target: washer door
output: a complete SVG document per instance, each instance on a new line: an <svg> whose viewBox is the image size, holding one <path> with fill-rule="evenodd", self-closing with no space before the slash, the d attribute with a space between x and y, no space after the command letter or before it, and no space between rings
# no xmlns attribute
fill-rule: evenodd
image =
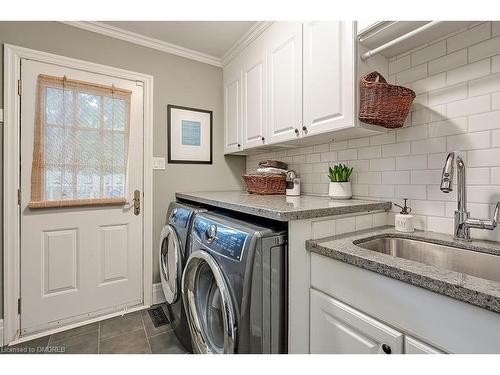
<svg viewBox="0 0 500 375"><path fill-rule="evenodd" d="M229 290L220 268L213 257L205 251L200 250L193 253L188 260L184 272L182 284L182 294L192 338L194 353L234 353L236 341L237 328L236 323L236 314Z"/></svg>
<svg viewBox="0 0 500 375"><path fill-rule="evenodd" d="M170 225L165 225L161 234L159 254L160 274L162 287L167 303L172 304L178 300L180 291L182 275L181 259L181 244L174 228Z"/></svg>

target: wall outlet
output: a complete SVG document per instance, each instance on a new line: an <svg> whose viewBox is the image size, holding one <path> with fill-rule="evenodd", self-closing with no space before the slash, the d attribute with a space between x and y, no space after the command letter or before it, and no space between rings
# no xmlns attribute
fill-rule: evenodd
<svg viewBox="0 0 500 375"><path fill-rule="evenodd" d="M153 170L164 170L165 168L165 158L161 157L153 157Z"/></svg>

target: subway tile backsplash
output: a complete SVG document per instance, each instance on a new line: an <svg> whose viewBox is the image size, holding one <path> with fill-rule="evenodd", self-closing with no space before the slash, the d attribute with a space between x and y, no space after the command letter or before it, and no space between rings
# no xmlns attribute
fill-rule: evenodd
<svg viewBox="0 0 500 375"><path fill-rule="evenodd" d="M428 44L389 61L389 81L410 87L418 94L404 128L389 131L384 134L256 155L247 156L247 172L255 171L259 161L271 158L285 161L300 174L302 181L302 193L326 195L328 191L327 166L340 162L355 167L352 179L354 198L389 200L401 204L403 198L409 198L417 228L446 233L452 233L454 211L456 207L456 191L447 195L439 190L440 174L447 152L453 150L464 150L467 167L467 192L471 215L481 217L492 216L495 203L500 199L500 22L483 22L447 38ZM491 231L472 231L473 237L500 241L500 228ZM349 224L361 229L370 224L361 218ZM388 223L393 224L393 213L388 216ZM337 230L344 224L339 222Z"/></svg>

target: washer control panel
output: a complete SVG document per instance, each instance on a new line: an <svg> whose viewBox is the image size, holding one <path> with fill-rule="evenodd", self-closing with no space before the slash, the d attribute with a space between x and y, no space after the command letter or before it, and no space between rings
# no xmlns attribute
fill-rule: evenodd
<svg viewBox="0 0 500 375"><path fill-rule="evenodd" d="M250 237L248 233L243 232L222 224L214 222L205 218L198 217L195 221L194 226L195 231L199 238L208 243L210 250L228 258L240 261L242 256L247 239Z"/></svg>
<svg viewBox="0 0 500 375"><path fill-rule="evenodd" d="M183 226L185 228L187 227L189 220L192 211L189 210L181 207L176 207L178 208L173 209L170 216L170 222L179 226Z"/></svg>

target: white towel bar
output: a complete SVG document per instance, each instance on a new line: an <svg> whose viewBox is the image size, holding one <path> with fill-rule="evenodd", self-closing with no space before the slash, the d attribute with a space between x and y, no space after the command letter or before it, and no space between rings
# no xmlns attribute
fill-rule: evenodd
<svg viewBox="0 0 500 375"><path fill-rule="evenodd" d="M372 56L381 52L386 49L403 41L423 31L432 28L443 21L432 21L420 27L386 43L372 50L370 50L365 53L361 55L361 61L365 61Z"/></svg>

